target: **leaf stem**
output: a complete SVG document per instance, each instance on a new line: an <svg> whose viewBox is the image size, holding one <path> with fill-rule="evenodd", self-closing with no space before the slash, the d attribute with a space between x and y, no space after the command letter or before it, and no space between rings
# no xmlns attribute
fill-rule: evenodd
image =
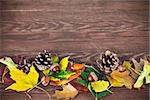
<svg viewBox="0 0 150 100"><path fill-rule="evenodd" d="M2 83L4 83L4 78L7 72L8 72L7 68L6 66L2 75Z"/></svg>
<svg viewBox="0 0 150 100"><path fill-rule="evenodd" d="M134 69L135 68L130 67L130 69L134 71L136 74L141 75L139 72Z"/></svg>
<svg viewBox="0 0 150 100"><path fill-rule="evenodd" d="M106 90L112 94L113 92L108 89Z"/></svg>
<svg viewBox="0 0 150 100"><path fill-rule="evenodd" d="M95 96L95 100L98 100L97 96L96 98Z"/></svg>
<svg viewBox="0 0 150 100"><path fill-rule="evenodd" d="M30 99L32 98L30 94L27 92L24 93L28 96L29 100Z"/></svg>
<svg viewBox="0 0 150 100"><path fill-rule="evenodd" d="M42 88L38 86L36 86L34 87L46 93L49 98L49 100L51 100L51 96L50 95L47 91Z"/></svg>
<svg viewBox="0 0 150 100"><path fill-rule="evenodd" d="M38 83L27 91L28 92L29 92L34 88L39 85L42 81L41 81Z"/></svg>

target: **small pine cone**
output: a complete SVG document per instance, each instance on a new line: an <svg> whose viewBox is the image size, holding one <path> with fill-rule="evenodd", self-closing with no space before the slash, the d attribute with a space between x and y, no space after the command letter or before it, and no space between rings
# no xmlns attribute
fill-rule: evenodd
<svg viewBox="0 0 150 100"><path fill-rule="evenodd" d="M50 52L49 54L45 49L44 52L41 53L41 52L36 56L34 60L35 60L35 63L38 69L42 71L43 70L44 70L52 66L52 60Z"/></svg>
<svg viewBox="0 0 150 100"><path fill-rule="evenodd" d="M27 74L28 73L29 73L31 65L31 63L27 62L25 58L24 60L24 63L20 65L18 65L18 69L23 71L23 72Z"/></svg>
<svg viewBox="0 0 150 100"><path fill-rule="evenodd" d="M97 64L97 65L100 69L102 71L107 74L109 74L113 71L111 70L114 70L118 67L119 63L119 59L115 53L108 51L104 52L106 53L101 54L99 58L96 60Z"/></svg>

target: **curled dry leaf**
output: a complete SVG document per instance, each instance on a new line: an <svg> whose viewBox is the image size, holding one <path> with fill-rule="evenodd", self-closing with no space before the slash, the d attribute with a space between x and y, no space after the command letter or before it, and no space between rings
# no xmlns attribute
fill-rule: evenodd
<svg viewBox="0 0 150 100"><path fill-rule="evenodd" d="M69 100L75 97L78 93L77 89L72 86L71 84L66 84L68 85L62 85L63 90L61 91L56 90L54 95L52 96L55 97L58 99L62 99Z"/></svg>
<svg viewBox="0 0 150 100"><path fill-rule="evenodd" d="M132 85L134 84L134 79L130 76L128 75L130 74L129 70L125 70L124 72L120 72L117 68L117 70L115 70L111 73L111 77L108 77L108 78L110 82L113 87L122 87L124 84L127 88L132 89Z"/></svg>
<svg viewBox="0 0 150 100"><path fill-rule="evenodd" d="M141 57L140 60L140 62L139 62L133 58L132 57L132 61L134 65L135 70L139 72L140 71L141 71L144 65L144 61ZM139 75L140 74L135 73L135 71L131 71L131 76L135 79L137 79Z"/></svg>

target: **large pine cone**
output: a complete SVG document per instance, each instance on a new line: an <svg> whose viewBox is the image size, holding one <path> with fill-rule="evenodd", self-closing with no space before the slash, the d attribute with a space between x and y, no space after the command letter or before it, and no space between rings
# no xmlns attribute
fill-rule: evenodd
<svg viewBox="0 0 150 100"><path fill-rule="evenodd" d="M35 58L35 63L38 69L40 70L44 70L52 66L52 60L50 52L49 54L45 49L44 52L41 53L41 51Z"/></svg>
<svg viewBox="0 0 150 100"><path fill-rule="evenodd" d="M100 69L102 71L107 74L109 74L113 71L111 70L115 70L118 66L119 64L119 60L116 54L112 52L108 51L104 52L106 53L100 54L100 57L96 60L97 64L97 65Z"/></svg>

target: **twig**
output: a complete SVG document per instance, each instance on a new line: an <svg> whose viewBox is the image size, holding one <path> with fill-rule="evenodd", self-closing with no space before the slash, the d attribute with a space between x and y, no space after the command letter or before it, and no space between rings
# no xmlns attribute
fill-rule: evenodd
<svg viewBox="0 0 150 100"><path fill-rule="evenodd" d="M30 99L33 97L27 92L24 93L28 96L29 100Z"/></svg>
<svg viewBox="0 0 150 100"><path fill-rule="evenodd" d="M38 86L34 87L46 93L49 98L49 100L51 100L51 96L50 95L47 91L42 88Z"/></svg>

